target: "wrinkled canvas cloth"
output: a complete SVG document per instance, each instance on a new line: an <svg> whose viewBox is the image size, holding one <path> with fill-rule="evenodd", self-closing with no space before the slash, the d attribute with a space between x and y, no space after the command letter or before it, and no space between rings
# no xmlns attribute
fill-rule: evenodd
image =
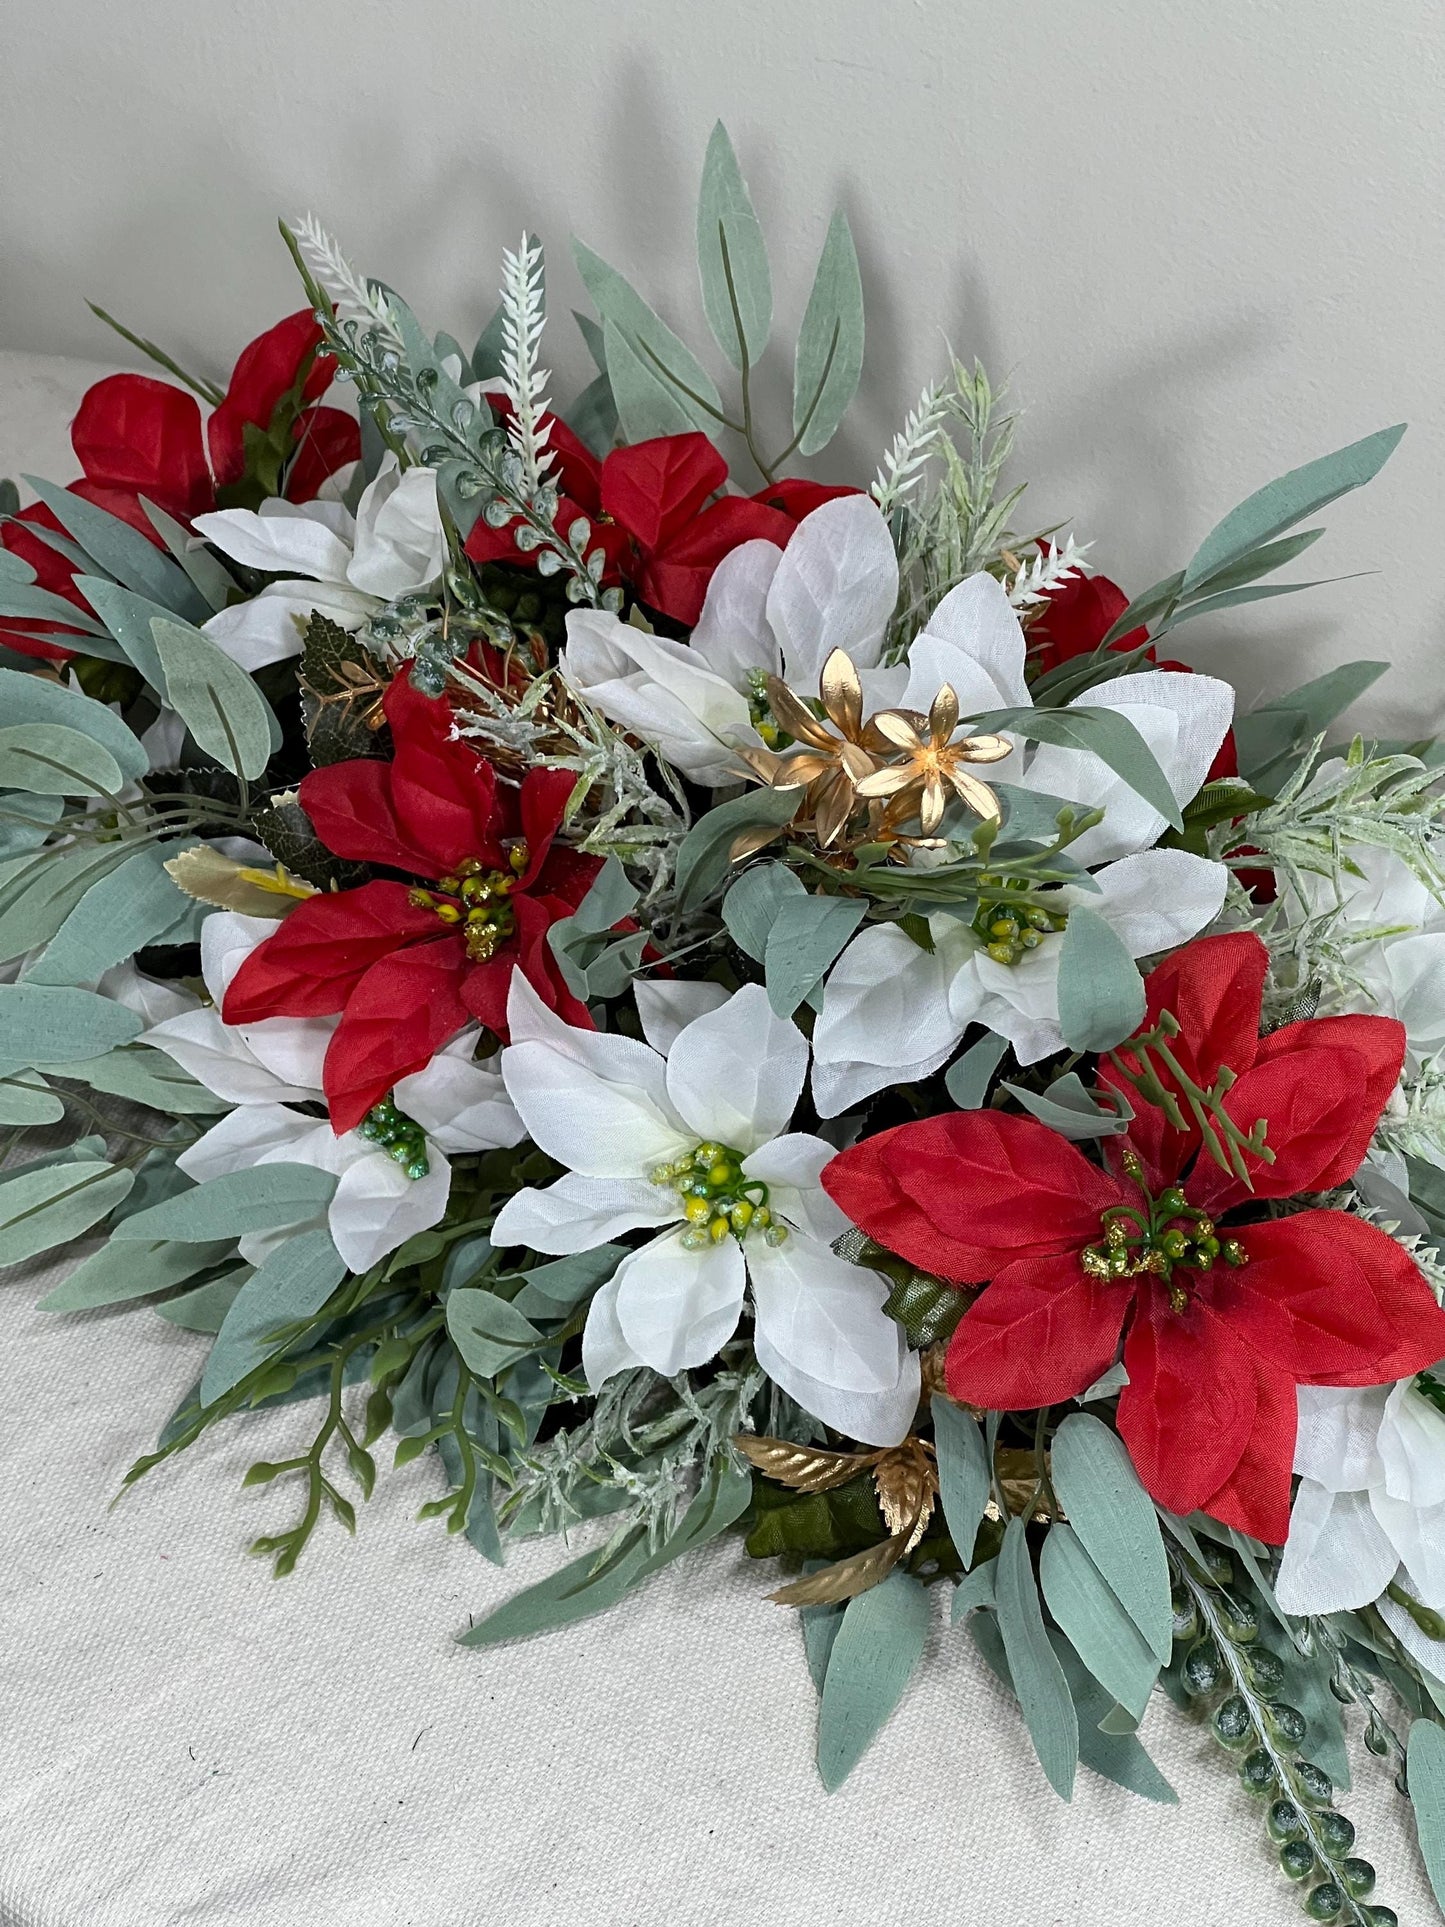
<svg viewBox="0 0 1445 1927"><path fill-rule="evenodd" d="M502 1573L413 1512L441 1488L434 1461L382 1476L354 1540L325 1523L287 1581L244 1553L252 1537L290 1524L300 1503L285 1484L240 1490L248 1464L304 1450L315 1424L302 1406L225 1425L109 1509L122 1475L196 1376L206 1344L139 1307L57 1319L33 1309L64 1263L0 1276L0 1927L575 1927L863 1927L902 1918L921 1926L1116 1927L1117 1922L1290 1923L1302 1917L1263 1834L1262 1816L1208 1736L1158 1701L1143 1734L1182 1799L1177 1810L1150 1806L1082 1771L1071 1809L1046 1788L1015 1710L937 1599L929 1651L898 1712L843 1789L827 1797L811 1762L817 1709L795 1618L762 1598L776 1576L730 1541L662 1574L611 1614L528 1642L474 1654L453 1643L458 1629L565 1556L557 1543L519 1547ZM71 475L58 433L94 368L0 356L0 471ZM1343 1802L1380 1877L1376 1897L1413 1923L1434 1918L1403 1802L1362 1754L1362 1790Z"/></svg>

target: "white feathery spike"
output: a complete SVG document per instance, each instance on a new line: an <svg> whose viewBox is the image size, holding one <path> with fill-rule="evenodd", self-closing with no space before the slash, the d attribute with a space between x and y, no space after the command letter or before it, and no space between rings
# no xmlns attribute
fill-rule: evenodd
<svg viewBox="0 0 1445 1927"><path fill-rule="evenodd" d="M931 454L947 410L942 384L930 383L924 388L917 404L909 413L878 470L870 492L885 516L914 488Z"/></svg>
<svg viewBox="0 0 1445 1927"><path fill-rule="evenodd" d="M296 223L293 231L300 251L316 279L334 303L339 322L357 321L368 327L382 330L400 346L400 337L385 296L356 272L342 252L337 242L309 211Z"/></svg>
<svg viewBox="0 0 1445 1927"><path fill-rule="evenodd" d="M1054 545L1047 554L1040 552L1030 561L1022 565L1009 588L1009 601L1015 608L1028 606L1043 601L1049 592L1071 577L1082 572L1084 557L1092 543L1076 544L1071 532L1062 545Z"/></svg>
<svg viewBox="0 0 1445 1927"><path fill-rule="evenodd" d="M524 232L518 251L503 250L503 342L500 360L503 389L513 409L508 425L509 443L523 465L523 490L530 497L536 493L557 456L548 446L552 428L545 389L551 373L537 365L545 318L543 283L543 249Z"/></svg>

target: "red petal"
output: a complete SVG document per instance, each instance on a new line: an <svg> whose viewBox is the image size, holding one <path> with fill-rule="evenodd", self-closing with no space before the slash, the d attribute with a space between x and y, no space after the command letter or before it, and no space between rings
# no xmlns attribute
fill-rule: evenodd
<svg viewBox="0 0 1445 1927"><path fill-rule="evenodd" d="M875 1241L923 1269L957 1282L980 1282L994 1277L1015 1259L1076 1252L1100 1236L1100 1212L1121 1199L1121 1188L1070 1144L1035 1120L988 1111L955 1113L903 1125L864 1140L832 1160L821 1174L824 1187L848 1217Z"/></svg>
<svg viewBox="0 0 1445 1927"><path fill-rule="evenodd" d="M298 789L300 803L320 839L333 854L355 861L373 862L421 876L441 874L428 849L413 841L396 817L392 799L392 765L373 759L351 759L308 772Z"/></svg>
<svg viewBox="0 0 1445 1927"><path fill-rule="evenodd" d="M72 444L87 481L103 488L143 494L182 519L202 512L212 504L213 492L203 444L200 409L192 395L165 382L138 374L120 374L101 380L85 393L71 429ZM144 532L157 539L142 513Z"/></svg>
<svg viewBox="0 0 1445 1927"><path fill-rule="evenodd" d="M1255 1417L1244 1452L1223 1485L1198 1505L1201 1511L1268 1544L1282 1544L1288 1536L1293 1455L1297 1426L1297 1394L1289 1379L1260 1370L1256 1378L1257 1400Z"/></svg>
<svg viewBox="0 0 1445 1927"><path fill-rule="evenodd" d="M685 531L646 561L637 575L637 587L643 599L660 612L690 626L698 620L713 572L726 555L746 541L763 538L784 547L796 526L778 512L746 498L726 497L705 509Z"/></svg>
<svg viewBox="0 0 1445 1927"><path fill-rule="evenodd" d="M1182 1516L1192 1511L1233 1472L1248 1444L1258 1399L1259 1361L1228 1324L1197 1298L1181 1313L1172 1312L1162 1288L1143 1291L1122 1354L1129 1381L1119 1399L1118 1427L1144 1486L1158 1502Z"/></svg>
<svg viewBox="0 0 1445 1927"><path fill-rule="evenodd" d="M849 485L826 485L802 478L783 478L757 491L750 499L754 502L786 516L795 524L826 502L844 496L865 492Z"/></svg>
<svg viewBox="0 0 1445 1927"><path fill-rule="evenodd" d="M1030 655L1044 672L1097 648L1129 602L1123 590L1106 577L1075 575L1047 594L1042 609L1028 629ZM1147 630L1136 628L1110 646L1120 652L1131 650L1147 640Z"/></svg>
<svg viewBox="0 0 1445 1927"><path fill-rule="evenodd" d="M1395 1020L1369 1015L1300 1022L1262 1041L1254 1067L1242 1076L1223 1101L1227 1114L1246 1131L1262 1119L1266 1125L1266 1146L1276 1154L1269 1165L1244 1153L1253 1186L1244 1184L1202 1154L1187 1185L1191 1201L1216 1215L1251 1198L1272 1198L1325 1189L1345 1181L1362 1162L1378 1119L1398 1079L1405 1047L1405 1031Z"/></svg>
<svg viewBox="0 0 1445 1927"><path fill-rule="evenodd" d="M946 1359L947 1388L952 1398L1000 1410L1034 1409L1076 1396L1103 1374L1117 1356L1120 1331L1132 1297L1132 1286L1121 1281L1095 1279L1085 1273L1073 1252L1045 1258L1024 1258L1006 1266L964 1315L950 1343Z"/></svg>
<svg viewBox="0 0 1445 1927"><path fill-rule="evenodd" d="M342 1010L359 980L377 961L399 947L432 937L444 929L431 911L410 905L405 884L378 880L352 890L312 896L290 911L275 933L258 946L242 964L223 999L223 1020L240 1025L276 1015L308 1016L333 1014Z"/></svg>
<svg viewBox="0 0 1445 1927"><path fill-rule="evenodd" d="M728 465L702 433L690 433L653 439L610 452L601 467L601 504L603 511L626 530L646 553L663 546L695 520L708 497L726 483Z"/></svg>
<svg viewBox="0 0 1445 1927"><path fill-rule="evenodd" d="M534 768L527 773L520 786L519 805L521 832L527 845L528 861L518 886L523 889L530 888L547 862L566 807L577 781L575 774L564 770ZM599 859L591 858L592 874L602 867Z"/></svg>
<svg viewBox="0 0 1445 1927"><path fill-rule="evenodd" d="M286 473L285 494L290 501L300 503L313 500L328 477L360 458L360 430L356 420L340 410L328 407L313 407L303 413L296 425L297 448Z"/></svg>
<svg viewBox="0 0 1445 1927"><path fill-rule="evenodd" d="M1373 1385L1428 1367L1445 1355L1445 1317L1414 1260L1392 1237L1351 1213L1313 1209L1278 1220L1240 1228L1232 1234L1245 1248L1250 1262L1220 1282L1229 1295L1218 1302L1237 1334L1300 1384Z"/></svg>
<svg viewBox="0 0 1445 1927"><path fill-rule="evenodd" d="M360 978L349 998L326 1055L322 1080L337 1135L356 1126L401 1078L424 1069L439 1049L469 1021L459 990L468 967L462 940L454 934L384 956Z"/></svg>
<svg viewBox="0 0 1445 1927"><path fill-rule="evenodd" d="M495 822L497 807L495 770L470 744L452 734L455 719L445 698L431 698L412 688L409 670L404 670L390 683L383 703L395 744L395 758L390 767L392 804L403 835L414 848L431 852L431 860L419 873L438 877L471 857L494 869L504 867L506 857L496 837Z"/></svg>
<svg viewBox="0 0 1445 1927"><path fill-rule="evenodd" d="M209 418L206 432L216 483L223 486L239 480L245 469L243 429L247 423L268 430L277 407L293 387L307 357L313 355L321 340L321 331L310 309L303 309L283 319L246 346L236 361L225 397ZM329 386L335 368L331 358L317 355L308 370L303 395L306 400L315 400Z"/></svg>

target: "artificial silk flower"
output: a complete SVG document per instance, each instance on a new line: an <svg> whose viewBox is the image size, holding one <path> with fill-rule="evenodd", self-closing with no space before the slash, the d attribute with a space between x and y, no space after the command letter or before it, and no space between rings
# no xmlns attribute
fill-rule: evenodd
<svg viewBox="0 0 1445 1927"><path fill-rule="evenodd" d="M824 663L835 648L842 648L860 670L876 666L898 595L898 561L884 518L869 497L854 494L825 502L803 518L781 551L771 540L745 541L717 564L689 643L649 635L603 611L572 611L567 617L567 645L558 664L564 678L600 712L638 735L694 780L719 786L748 774L735 749L763 749L764 678L775 674L808 697L816 690Z"/></svg>
<svg viewBox="0 0 1445 1927"><path fill-rule="evenodd" d="M438 509L435 472L417 465L402 471L390 453L360 498L354 519L341 503L316 501L299 506L276 498L262 503L259 511L232 509L196 517L196 530L224 554L249 568L269 573L283 572L283 579L267 584L256 597L219 612L204 624L205 632L241 666L253 670L300 652L306 620L317 610L347 630L356 630L390 601L430 584L440 573L445 557L445 538Z"/></svg>
<svg viewBox="0 0 1445 1927"><path fill-rule="evenodd" d="M502 1074L530 1136L568 1170L547 1190L524 1189L502 1207L492 1242L559 1254L585 1251L639 1229L657 1234L627 1256L591 1303L583 1339L584 1370L594 1391L616 1373L644 1365L668 1377L709 1360L732 1338L750 1293L757 1359L769 1376L816 1418L869 1444L890 1445L906 1436L919 1400L919 1367L897 1324L883 1311L887 1282L833 1254L829 1244L849 1223L821 1189L818 1174L834 1152L821 1138L788 1130L806 1075L807 1043L795 1025L774 1015L762 986L747 985L719 1004L690 985L656 986L638 998L648 1043L616 1034L577 1031L549 1012L519 972L513 980Z"/></svg>
<svg viewBox="0 0 1445 1927"><path fill-rule="evenodd" d="M276 929L271 921L221 911L206 918L201 932L202 974L213 1003L165 1018L146 1032L142 1041L164 1052L215 1095L235 1107L176 1159L178 1168L198 1182L265 1162L303 1162L334 1174L338 1181L323 1218L339 1254L351 1271L361 1273L408 1238L441 1220L450 1192L448 1156L517 1144L525 1134L495 1067L472 1061L478 1028L462 1032L420 1073L397 1081L389 1103L368 1121L370 1130L335 1131L326 1119L291 1107L320 1102L323 1065L337 1022L329 1018L277 1018L242 1027L223 1023L218 1009L239 968ZM259 1262L293 1229L247 1233L239 1243L247 1262Z"/></svg>
<svg viewBox="0 0 1445 1927"><path fill-rule="evenodd" d="M438 1049L473 1019L505 1036L508 983L517 964L545 1000L574 1023L591 1025L586 1007L569 993L546 937L550 925L577 910L601 862L554 842L575 780L569 772L533 767L515 790L455 730L449 705L416 692L405 668L388 687L383 704L395 745L394 761L355 758L312 771L299 785L300 802L321 841L336 855L410 874L417 882L382 880L310 897L296 906L246 961L224 997L225 1022L244 1026L266 1018L341 1015L328 1049L322 1079L336 1130L351 1130L397 1082L424 1069Z"/></svg>
<svg viewBox="0 0 1445 1927"><path fill-rule="evenodd" d="M961 1112L898 1127L844 1151L822 1174L826 1190L872 1239L941 1278L986 1287L959 1323L946 1359L950 1395L995 1409L1034 1409L1080 1395L1121 1356L1129 1380L1119 1399L1118 1426L1143 1483L1160 1504L1184 1515L1198 1508L1271 1544L1286 1539L1298 1385L1372 1385L1427 1366L1445 1353L1445 1317L1412 1257L1386 1233L1345 1211L1307 1208L1276 1219L1230 1224L1239 1207L1333 1188L1358 1168L1402 1063L1404 1036L1395 1021L1365 1016L1308 1020L1257 1036L1267 952L1251 933L1205 939L1179 952L1149 977L1149 1025L1167 1008L1181 1027L1170 1048L1185 1075L1207 1091L1225 1068L1238 1074L1221 1104L1241 1133L1263 1119L1272 1163L1246 1153L1249 1185L1209 1156L1197 1124L1180 1130L1131 1089L1137 1112L1109 1172L1034 1119L990 1111Z"/></svg>

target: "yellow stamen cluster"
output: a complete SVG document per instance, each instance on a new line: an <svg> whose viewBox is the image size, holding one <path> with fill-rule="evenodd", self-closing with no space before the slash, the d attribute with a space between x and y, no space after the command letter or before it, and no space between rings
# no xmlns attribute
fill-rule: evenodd
<svg viewBox="0 0 1445 1927"><path fill-rule="evenodd" d="M786 1241L787 1228L775 1221L770 1208L768 1185L743 1174L743 1154L727 1146L705 1140L680 1159L655 1167L650 1174L652 1183L669 1188L680 1197L687 1226L680 1241L686 1250L701 1250L732 1235L740 1240L750 1232L760 1232L771 1247Z"/></svg>
<svg viewBox="0 0 1445 1927"><path fill-rule="evenodd" d="M1189 1292L1175 1274L1179 1270L1207 1273L1219 1258L1233 1268L1247 1264L1247 1252L1235 1238L1220 1238L1209 1215L1189 1205L1178 1185L1167 1187L1156 1200L1142 1187L1142 1169L1136 1156L1125 1154L1125 1169L1143 1192L1143 1208L1124 1205L1111 1206L1102 1216L1103 1242L1081 1252L1082 1268L1091 1276L1101 1278L1157 1277L1166 1282L1171 1309L1182 1313L1189 1301Z"/></svg>
<svg viewBox="0 0 1445 1927"><path fill-rule="evenodd" d="M1009 901L1007 893L1025 893L1030 885L1023 879L1005 879L989 873L980 878L981 891L994 894L983 894L972 927L991 959L1003 965L1015 965L1025 954L1038 948L1046 935L1061 933L1067 922L1067 909L1051 909Z"/></svg>
<svg viewBox="0 0 1445 1927"><path fill-rule="evenodd" d="M508 851L509 872L485 868L478 859L467 859L451 874L440 878L435 892L416 887L408 895L413 906L432 909L441 922L459 928L466 939L467 956L474 962L488 962L515 927L515 913L507 900L528 864L527 844L519 839Z"/></svg>

